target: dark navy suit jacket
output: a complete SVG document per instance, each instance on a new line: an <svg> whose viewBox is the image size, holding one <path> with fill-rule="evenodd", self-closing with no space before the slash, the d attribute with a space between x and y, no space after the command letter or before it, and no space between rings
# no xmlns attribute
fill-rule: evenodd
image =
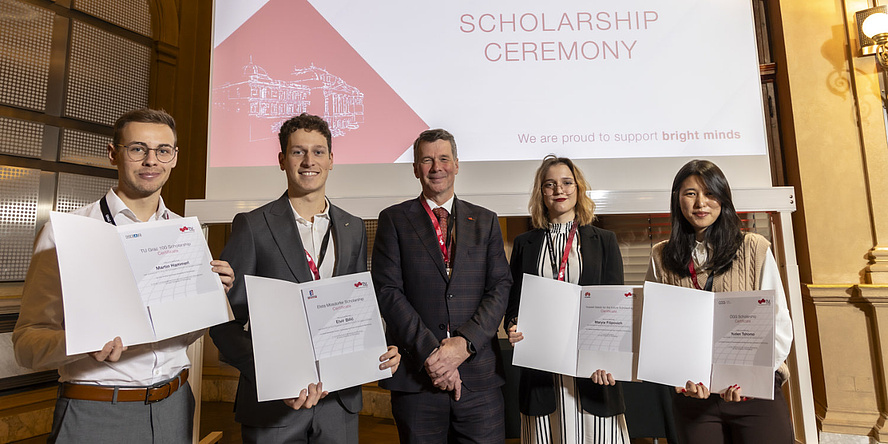
<svg viewBox="0 0 888 444"><path fill-rule="evenodd" d="M448 279L443 258L431 219L418 198L389 207L380 213L372 257L372 276L381 312L385 320L389 344L397 345L402 355L401 365L392 378L380 381L380 387L407 392L436 391L424 368L424 362L446 336L449 323L451 336L461 335L473 344L477 353L458 368L465 390L478 391L500 387L505 381L496 332L504 313L512 280L505 256L501 231L496 214L486 209L455 198L453 204L454 243L452 276Z"/></svg>

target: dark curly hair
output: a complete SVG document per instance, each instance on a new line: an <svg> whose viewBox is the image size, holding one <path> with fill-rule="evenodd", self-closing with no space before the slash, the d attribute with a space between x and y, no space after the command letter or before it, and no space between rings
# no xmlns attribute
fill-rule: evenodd
<svg viewBox="0 0 888 444"><path fill-rule="evenodd" d="M308 131L317 131L323 135L326 139L329 153L332 153L332 135L328 124L320 117L306 113L301 114L291 118L282 124L279 134L279 139L282 153L286 153L288 143L290 135L300 129Z"/></svg>

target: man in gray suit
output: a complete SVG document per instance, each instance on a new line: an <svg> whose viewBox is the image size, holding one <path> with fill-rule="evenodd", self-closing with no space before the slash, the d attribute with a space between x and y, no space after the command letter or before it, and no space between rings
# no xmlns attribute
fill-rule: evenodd
<svg viewBox="0 0 888 444"><path fill-rule="evenodd" d="M241 425L244 443L308 442L317 443L358 443L358 412L362 409L361 387L353 387L327 395L320 384L311 384L296 398L280 401L258 402L252 340L248 325L249 315L244 282L244 274L299 282L367 271L367 242L363 221L331 204L325 195L326 180L333 167L332 137L327 123L319 117L304 113L283 123L279 135L280 145L279 162L281 170L286 172L288 189L280 198L250 212L238 214L234 219L230 238L222 254L236 271L234 284L228 295L236 320L212 328L210 333L224 360L240 370L235 418ZM389 368L396 371L400 358L396 348L392 346L380 359L380 369Z"/></svg>

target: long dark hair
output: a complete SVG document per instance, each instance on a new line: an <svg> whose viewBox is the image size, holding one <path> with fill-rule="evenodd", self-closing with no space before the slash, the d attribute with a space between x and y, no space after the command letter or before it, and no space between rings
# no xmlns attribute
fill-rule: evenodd
<svg viewBox="0 0 888 444"><path fill-rule="evenodd" d="M741 221L735 209L729 184L722 171L712 162L705 160L692 160L683 166L677 173L673 182L670 207L672 228L670 238L663 251L663 265L668 271L685 277L690 275L688 267L695 244L695 232L693 226L687 221L682 212L680 198L680 187L687 178L693 175L699 176L706 188L721 205L720 215L704 232L705 241L711 249L707 267L717 276L729 270L742 243Z"/></svg>

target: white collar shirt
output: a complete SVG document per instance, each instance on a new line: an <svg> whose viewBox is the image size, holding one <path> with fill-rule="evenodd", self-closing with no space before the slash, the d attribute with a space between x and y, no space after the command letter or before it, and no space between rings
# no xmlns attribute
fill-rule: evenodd
<svg viewBox="0 0 888 444"><path fill-rule="evenodd" d="M432 200L427 198L423 194L423 197L431 210L441 207L448 211L448 214L452 214L452 208L455 196L453 195L446 201L443 204L439 205Z"/></svg>
<svg viewBox="0 0 888 444"><path fill-rule="evenodd" d="M335 248L331 224L332 222L329 214L330 206L329 201L325 199L325 209L320 213L313 215L313 221L301 216L291 205L296 221L297 226L304 249L310 255L316 266L320 260L320 255L322 247L323 239L329 228L331 233L323 260L319 268L319 274L322 279L333 277L335 259Z"/></svg>
<svg viewBox="0 0 888 444"><path fill-rule="evenodd" d="M695 241L695 245L692 251L692 257L696 268L701 270L707 265L709 253L708 245L704 242L699 241Z"/></svg>
<svg viewBox="0 0 888 444"><path fill-rule="evenodd" d="M98 362L87 354L67 356L65 348L64 311L55 245L51 224L47 224L39 234L35 243L34 253L23 291L20 315L14 330L13 339L17 361L25 367L40 370L58 368L61 382L66 382L107 386L146 386L169 380L191 364L185 351L189 345L203 335L203 330L148 344L129 346L118 362ZM114 221L118 226L140 223L137 217L111 189L105 196ZM98 201L71 212L87 217L104 220L100 205ZM171 219L180 217L166 208L161 198L157 210L150 220Z"/></svg>

